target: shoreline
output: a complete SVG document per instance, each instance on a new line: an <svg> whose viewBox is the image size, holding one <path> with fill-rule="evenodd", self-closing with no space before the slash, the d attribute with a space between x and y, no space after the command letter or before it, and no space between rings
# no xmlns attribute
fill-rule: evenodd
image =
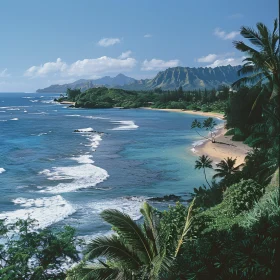
<svg viewBox="0 0 280 280"><path fill-rule="evenodd" d="M200 156L204 154L208 155L212 159L214 163L217 163L224 159L228 157L231 158L236 159L236 166L245 163L245 158L247 154L251 149L251 148L242 142L238 141L232 141L231 138L233 136L224 136L228 129L222 128L219 129L216 137L216 141L221 143L213 143L209 140L207 140L202 144L198 146L194 147L194 154Z"/></svg>
<svg viewBox="0 0 280 280"><path fill-rule="evenodd" d="M251 148L242 142L238 141L232 141L231 138L233 136L225 136L227 129L224 127L217 129L216 141L224 143L225 144L217 143L213 143L209 140L201 139L203 143L193 147L191 149L195 157L196 156L200 156L204 154L209 156L213 161L215 163L217 163L224 159L228 157L233 159L236 158L236 165L239 165L245 162L245 158L247 154L251 149ZM164 109L146 108L142 108L144 109L165 111L168 112L176 112L189 114L217 118L224 121L224 115L220 113L210 112L205 112L188 110L174 109Z"/></svg>
<svg viewBox="0 0 280 280"><path fill-rule="evenodd" d="M66 101L62 101L58 103L61 103L59 104L70 105L74 105L74 107L76 102Z"/></svg>
<svg viewBox="0 0 280 280"><path fill-rule="evenodd" d="M224 118L224 114L215 112L210 112L194 111L190 110L174 109L161 109L146 107L141 107L141 109L155 110L160 111L173 112L189 114L203 116L205 116L217 118L223 120Z"/></svg>

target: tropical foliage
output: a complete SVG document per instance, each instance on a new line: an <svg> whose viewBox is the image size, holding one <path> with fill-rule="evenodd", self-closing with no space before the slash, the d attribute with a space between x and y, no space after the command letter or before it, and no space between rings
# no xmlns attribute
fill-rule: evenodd
<svg viewBox="0 0 280 280"><path fill-rule="evenodd" d="M271 89L271 100L279 95L280 75L279 44L278 21L275 19L272 33L263 23L257 23L257 29L255 30L249 27L241 27L240 33L246 40L247 38L252 46L246 44L242 41L238 41L234 42L235 47L246 55L243 67L239 70L239 74L247 75L241 78L233 84L236 85L240 85L245 83L256 84L260 85L263 82L268 82L267 86ZM261 90L260 94L262 94Z"/></svg>
<svg viewBox="0 0 280 280"><path fill-rule="evenodd" d="M226 101L229 94L229 88L223 87L217 90L203 90L183 91L181 87L177 90L163 92L162 90L158 88L152 91L132 91L120 89L116 89L101 87L88 89L84 93L83 91L67 89L67 96L55 100L60 102L65 100L75 102L75 107L94 108L111 108L115 107L132 108L147 107L160 108L197 110L206 112L211 111L223 112L226 105Z"/></svg>
<svg viewBox="0 0 280 280"><path fill-rule="evenodd" d="M219 177L222 178L226 179L237 172L238 172L241 166L240 165L236 166L235 167L236 161L236 159L230 158L229 157L219 162L221 163L216 164L217 168L214 170L217 172L213 177L214 179Z"/></svg>
<svg viewBox="0 0 280 280"><path fill-rule="evenodd" d="M165 243L165 232L160 230L159 219L149 204L144 203L141 212L144 218L144 222L142 226L134 222L128 215L116 210L106 210L101 213L101 216L104 220L112 225L117 234L107 237L98 237L89 243L86 250L84 263L82 263L76 268L68 273L68 279L95 279L147 279L155 280L159 278L160 273L168 273L170 269L173 260L172 255L168 256L167 251L167 247ZM98 263L94 262L98 258Z"/></svg>
<svg viewBox="0 0 280 280"><path fill-rule="evenodd" d="M206 172L205 169L208 168L212 169L212 162L213 162L208 156L202 155L202 157L201 155L197 161L196 159L195 165L195 169L203 169L204 175L206 181L209 186L210 187L211 187L208 181L206 176Z"/></svg>
<svg viewBox="0 0 280 280"><path fill-rule="evenodd" d="M65 279L67 266L65 266L67 262L69 266L79 259L77 250L76 249L75 230L68 226L60 231L52 231L48 229L34 231L34 225L36 224L34 220L26 219L28 220L19 220L14 224L7 224L4 220L0 221L0 234L1 240L6 240L5 244L0 244L0 278L4 280L19 279L32 279L36 280L53 279Z"/></svg>
<svg viewBox="0 0 280 280"><path fill-rule="evenodd" d="M212 117L210 117L201 122L195 119L192 123L191 127L192 129L196 129L196 132L202 137L208 140L211 140L213 144L214 142L215 144L215 140L216 134L214 129L217 124ZM201 135L197 130L198 129L205 129L210 134L209 137Z"/></svg>

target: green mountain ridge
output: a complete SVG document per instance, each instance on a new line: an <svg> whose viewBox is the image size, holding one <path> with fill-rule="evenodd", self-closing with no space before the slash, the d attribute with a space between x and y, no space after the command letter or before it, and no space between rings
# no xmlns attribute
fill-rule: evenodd
<svg viewBox="0 0 280 280"><path fill-rule="evenodd" d="M122 74L120 74L112 78L108 76L95 80L87 80L85 79L79 80L73 83L61 85L52 85L46 88L37 90L37 92L51 92L66 93L67 88L74 89L80 89L84 91L90 88L104 86L110 88L118 88L130 90L152 90L160 87L163 90L173 90L181 87L185 90L204 89L209 89L216 88L222 85L230 85L238 79L237 71L242 67L240 66L234 66L228 65L213 68L207 67L192 68L188 67L179 67L169 68L163 71L161 71L152 79L143 79L137 80L126 76Z"/></svg>

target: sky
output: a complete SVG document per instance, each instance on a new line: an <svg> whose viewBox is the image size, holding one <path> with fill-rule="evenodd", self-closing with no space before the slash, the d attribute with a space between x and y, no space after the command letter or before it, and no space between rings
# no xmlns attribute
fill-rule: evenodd
<svg viewBox="0 0 280 280"><path fill-rule="evenodd" d="M158 72L170 67L180 66L197 67L214 67L224 65L240 65L244 56L233 47L233 40L243 40L239 34L240 26L247 26L254 27L257 22L263 22L272 29L273 21L278 15L278 0L140 0L8 0L0 0L0 26L1 32L0 55L0 92L34 92L39 88L43 88L53 84L62 84L72 82L79 79L93 79L105 76L115 76L120 73L137 79L154 77Z"/></svg>

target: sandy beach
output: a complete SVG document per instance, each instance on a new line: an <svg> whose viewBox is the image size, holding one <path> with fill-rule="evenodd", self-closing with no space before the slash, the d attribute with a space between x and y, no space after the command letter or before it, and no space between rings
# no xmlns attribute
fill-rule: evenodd
<svg viewBox="0 0 280 280"><path fill-rule="evenodd" d="M216 141L224 144L216 143L212 143L210 140L206 140L202 145L197 146L192 149L194 153L199 156L204 154L209 156L216 164L225 158L229 157L236 158L236 164L239 165L243 163L245 158L247 154L251 149L250 147L241 142L233 141L231 140L232 136L224 136L227 130L224 128L222 128L217 131ZM145 109L166 111L169 112L177 112L195 115L197 115L216 118L223 119L223 114L212 112L205 112L188 110L174 109L163 109L145 108Z"/></svg>
<svg viewBox="0 0 280 280"><path fill-rule="evenodd" d="M231 139L232 136L225 136L226 131L228 131L224 128L223 128L218 132L218 135L215 140L224 144L216 143L212 143L211 141L207 141L201 145L196 147L195 148L194 150L197 155L201 155L204 154L209 156L214 162L215 163L219 162L223 159L228 157L232 158L236 158L236 164L239 165L243 163L247 154L251 149L250 147L241 142L233 141Z"/></svg>
<svg viewBox="0 0 280 280"><path fill-rule="evenodd" d="M67 101L61 101L60 104L74 105L75 105L75 102Z"/></svg>
<svg viewBox="0 0 280 280"><path fill-rule="evenodd" d="M224 115L220 113L212 112L193 111L191 110L173 109L159 109L147 107L141 107L144 109L155 110L171 112L175 112L188 114L197 115L203 116L216 118L223 119Z"/></svg>

